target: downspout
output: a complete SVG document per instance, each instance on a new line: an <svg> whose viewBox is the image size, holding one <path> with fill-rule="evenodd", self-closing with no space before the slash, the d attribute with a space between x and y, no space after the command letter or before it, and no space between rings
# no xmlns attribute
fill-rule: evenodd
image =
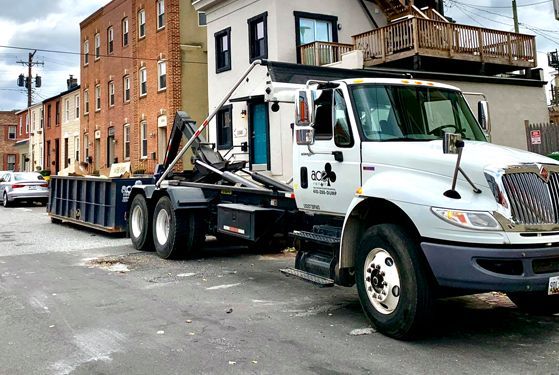
<svg viewBox="0 0 559 375"><path fill-rule="evenodd" d="M373 16L367 7L364 1L365 0L359 0L359 1L366 13L368 17L372 23L375 27L375 28L379 28L379 27L375 20Z"/></svg>

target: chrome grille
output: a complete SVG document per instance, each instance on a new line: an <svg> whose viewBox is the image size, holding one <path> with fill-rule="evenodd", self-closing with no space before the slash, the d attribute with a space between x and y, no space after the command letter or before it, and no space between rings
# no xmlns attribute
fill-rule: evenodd
<svg viewBox="0 0 559 375"><path fill-rule="evenodd" d="M502 181L511 206L512 217L516 224L540 225L543 224L559 224L559 173L550 173L550 177L547 183L535 173L529 172L523 172L521 173L515 173L505 174Z"/></svg>

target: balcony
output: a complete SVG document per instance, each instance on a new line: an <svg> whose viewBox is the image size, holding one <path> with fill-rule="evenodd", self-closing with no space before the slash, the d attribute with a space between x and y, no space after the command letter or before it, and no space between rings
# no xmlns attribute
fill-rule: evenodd
<svg viewBox="0 0 559 375"><path fill-rule="evenodd" d="M486 74L490 75L537 67L537 61L535 40L534 36L456 24L436 19L411 17L377 29L353 36L353 45L334 43L317 42L301 46L300 51L302 64L313 65L323 65L342 60L340 55L355 49L363 51L365 66L375 66L380 65L405 69L417 69L472 74Z"/></svg>

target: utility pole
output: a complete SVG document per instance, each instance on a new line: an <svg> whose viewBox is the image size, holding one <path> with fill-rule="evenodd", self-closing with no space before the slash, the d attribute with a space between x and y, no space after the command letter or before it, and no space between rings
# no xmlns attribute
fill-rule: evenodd
<svg viewBox="0 0 559 375"><path fill-rule="evenodd" d="M519 33L519 26L517 9L517 5L516 0L512 0L512 7L513 13L514 25L515 33Z"/></svg>
<svg viewBox="0 0 559 375"><path fill-rule="evenodd" d="M24 84L27 89L28 103L28 109L32 103L32 79L33 81L32 72L32 67L38 65L44 65L44 62L32 61L37 51L35 50L29 53L28 61L21 60L16 62L28 67L28 75L29 76L25 77L21 74L18 78L18 86L24 86ZM35 78L35 84L36 88L41 87L42 82L41 77L37 75Z"/></svg>

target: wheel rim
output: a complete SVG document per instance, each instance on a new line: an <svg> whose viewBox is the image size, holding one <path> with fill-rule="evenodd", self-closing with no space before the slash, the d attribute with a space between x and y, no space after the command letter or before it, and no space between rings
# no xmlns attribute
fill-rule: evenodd
<svg viewBox="0 0 559 375"><path fill-rule="evenodd" d="M8 200L7 195L8 194L4 193L3 198L3 206L5 206L5 208L8 204Z"/></svg>
<svg viewBox="0 0 559 375"><path fill-rule="evenodd" d="M139 238L141 236L143 228L143 223L144 217L143 212L140 206L135 206L132 212L131 222L132 226L131 225L132 234L135 238Z"/></svg>
<svg viewBox="0 0 559 375"><path fill-rule="evenodd" d="M155 225L156 227L156 235L158 243L161 245L165 245L168 239L170 224L170 217L166 210L163 209L158 212Z"/></svg>
<svg viewBox="0 0 559 375"><path fill-rule="evenodd" d="M387 251L381 248L376 248L371 250L366 259L363 271L366 291L370 302L377 311L385 315L392 313L397 308L400 297L400 280L398 270L393 258Z"/></svg>

